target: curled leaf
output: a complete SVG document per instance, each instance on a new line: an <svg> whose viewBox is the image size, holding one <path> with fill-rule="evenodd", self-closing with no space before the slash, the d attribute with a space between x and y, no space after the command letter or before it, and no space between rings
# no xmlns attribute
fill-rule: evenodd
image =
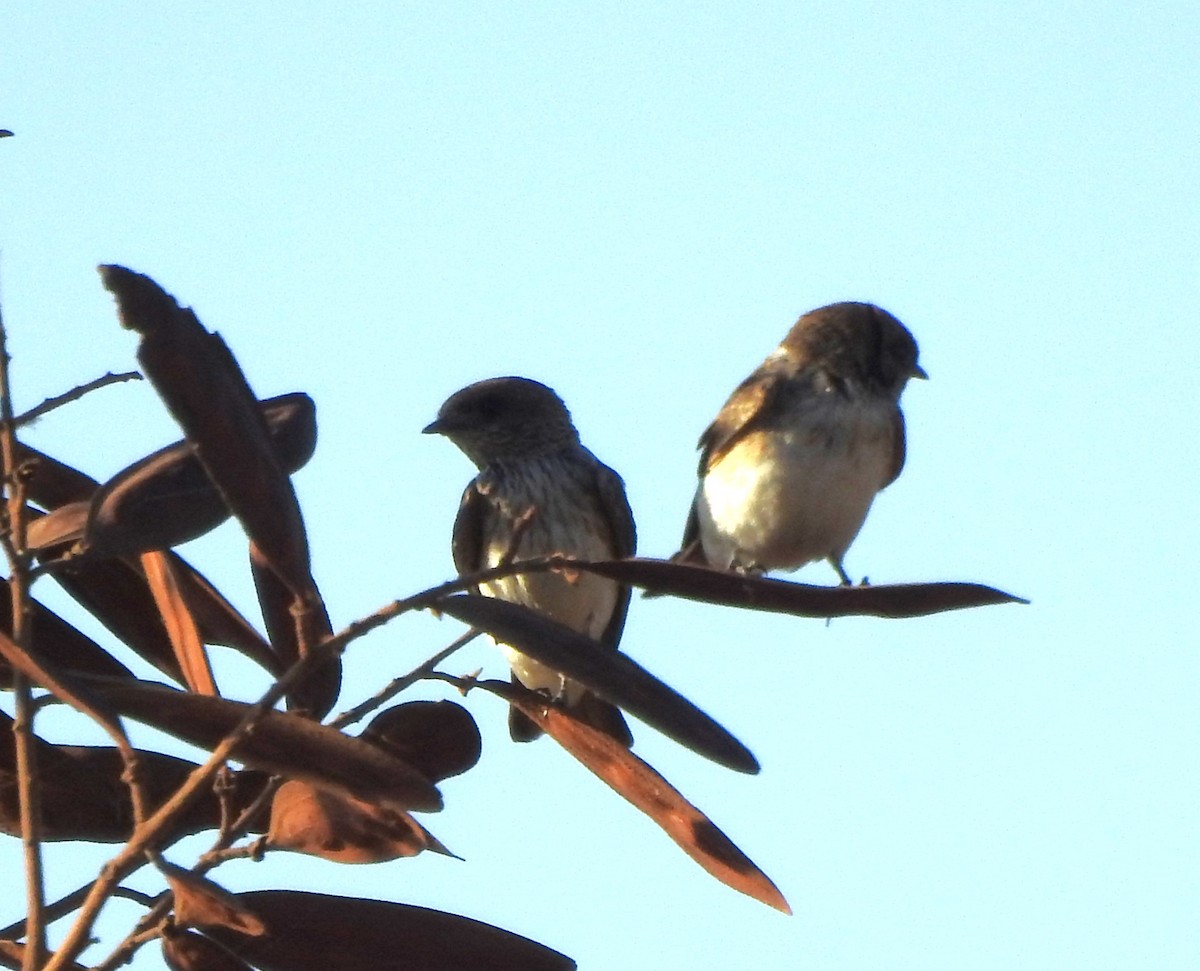
<svg viewBox="0 0 1200 971"><path fill-rule="evenodd" d="M186 681L171 640L140 563L117 559L94 559L82 558L55 569L54 578L61 587L123 643L165 675L180 683ZM278 676L281 669L279 662L261 636L206 579L174 552L163 554L170 563L187 605L199 625L203 643L231 646Z"/></svg>
<svg viewBox="0 0 1200 971"><path fill-rule="evenodd" d="M115 559L82 559L67 564L54 572L53 578L73 599L87 610L116 638L165 675L182 684L184 679L159 611L140 568Z"/></svg>
<svg viewBox="0 0 1200 971"><path fill-rule="evenodd" d="M26 540L28 548L44 560L48 558L56 558L75 549L83 538L91 508L91 501L78 501L65 504L44 515L37 514L30 510L31 516L28 526Z"/></svg>
<svg viewBox="0 0 1200 971"><path fill-rule="evenodd" d="M163 552L151 551L142 554L140 558L148 584L159 611L187 686L194 692L211 695L218 694L210 662L202 640L199 628L183 593L180 579L171 560Z"/></svg>
<svg viewBox="0 0 1200 971"><path fill-rule="evenodd" d="M173 893L175 922L178 927L221 927L247 936L260 936L266 932L264 922L245 903L209 879L160 859L158 865Z"/></svg>
<svg viewBox="0 0 1200 971"><path fill-rule="evenodd" d="M124 469L101 486L91 499L83 542L84 550L106 556L126 555L170 548L197 538L225 521L231 512L199 459L195 447L185 439L159 450ZM299 392L258 402L276 457L282 470L290 475L305 464L314 452L316 436L315 407L310 397Z"/></svg>
<svg viewBox="0 0 1200 971"><path fill-rule="evenodd" d="M268 837L271 848L299 852L343 863L372 863L413 856L427 849L447 855L453 855L408 813L317 788L300 780L288 780L279 787L273 799Z"/></svg>

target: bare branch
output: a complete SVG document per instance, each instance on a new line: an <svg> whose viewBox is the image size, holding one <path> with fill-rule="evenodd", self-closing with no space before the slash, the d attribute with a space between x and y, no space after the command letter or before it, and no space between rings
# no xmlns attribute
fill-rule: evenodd
<svg viewBox="0 0 1200 971"><path fill-rule="evenodd" d="M33 423L48 413L62 406L80 399L91 392L111 385L133 380L143 380L140 372L133 371L119 373L109 372L102 376L59 395L47 398L36 406L13 419L14 427L20 427Z"/></svg>
<svg viewBox="0 0 1200 971"><path fill-rule="evenodd" d="M46 952L44 875L41 854L41 816L40 785L36 762L36 742L32 728L35 711L28 678L14 667L15 716L13 725L18 773L18 798L20 809L22 841L24 850L27 906L27 943L22 962L23 968L32 971L43 964ZM19 474L12 404L6 328L0 314L0 454L3 464L3 486L7 504L7 527L4 544L9 559L12 626L12 640L22 652L28 649L30 625L29 574L30 556L26 548L25 485Z"/></svg>
<svg viewBox="0 0 1200 971"><path fill-rule="evenodd" d="M331 727L342 728L355 723L416 682L423 679L445 659L478 636L482 632L476 629L472 629L456 639L449 645L406 674L396 678L373 696L353 708L346 710L328 723Z"/></svg>

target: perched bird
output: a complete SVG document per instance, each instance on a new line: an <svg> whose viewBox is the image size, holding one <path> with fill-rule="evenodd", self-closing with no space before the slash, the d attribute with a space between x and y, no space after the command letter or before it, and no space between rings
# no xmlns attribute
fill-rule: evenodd
<svg viewBox="0 0 1200 971"><path fill-rule="evenodd" d="M423 432L446 435L480 470L464 491L453 531L452 555L460 575L499 564L506 557L521 559L557 552L589 560L633 556L636 542L635 526L622 479L582 445L567 408L552 388L522 377L502 377L477 382L453 394ZM571 574L543 572L506 577L481 585L480 593L530 607L616 651L631 598L628 586L582 571ZM544 690L583 720L629 747L633 739L620 711L579 684L502 643L516 681L528 688ZM509 718L510 733L516 741L530 741L541 733L534 723L513 706Z"/></svg>
<svg viewBox="0 0 1200 971"><path fill-rule="evenodd" d="M875 495L898 477L905 460L905 427L898 401L908 379L928 377L918 364L918 348L911 334L894 316L872 304L843 301L803 314L779 345L751 375L737 387L700 438L699 482L677 560L750 573L795 569L815 560L828 559L845 585L851 582L843 567L844 556L862 526Z"/></svg>

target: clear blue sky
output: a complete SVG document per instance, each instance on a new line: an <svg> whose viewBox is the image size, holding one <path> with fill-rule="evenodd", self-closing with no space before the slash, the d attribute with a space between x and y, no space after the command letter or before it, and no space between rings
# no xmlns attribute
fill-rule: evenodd
<svg viewBox="0 0 1200 971"><path fill-rule="evenodd" d="M714 819L780 885L796 912L788 919L710 880L661 834L549 743L514 747L492 698L468 699L486 734L482 765L444 787L448 808L428 826L467 863L432 856L358 869L292 858L227 865L216 874L229 889L283 885L361 893L453 910L538 938L592 968L1188 968L1200 964L1200 839L1197 835L1200 657L1195 630L1197 309L1200 305L1200 7L1190 3L727 4L63 3L9 2L0 13L0 125L18 133L0 144L0 279L19 408L132 361L133 336L121 330L92 267L116 261L152 275L229 341L260 395L305 389L318 400L321 443L297 481L323 591L337 625L450 575L449 526L471 466L449 443L417 434L449 392L485 375L525 373L559 389L591 449L625 475L646 555L673 551L694 485L694 440L730 390L805 310L836 299L876 300L910 325L932 380L908 389L909 466L877 503L846 565L875 582L956 579L988 581L1034 602L913 621L800 621L665 600L634 603L624 649L733 729L760 757L761 777L736 777L635 725L639 751ZM124 385L43 420L29 440L101 478L178 435L147 386ZM347 660L347 704L450 641L458 627L424 618L401 622L356 645ZM229 526L184 551L249 613L255 605L237 530ZM56 892L72 888L103 855L56 846ZM500 675L500 657L481 644L449 666ZM0 842L0 871L14 879L19 847ZM234 667L228 693L250 695L258 684ZM73 722L54 714L45 730L74 740ZM834 582L820 564L798 578ZM69 610L48 583L38 595ZM134 967L158 966L149 948Z"/></svg>

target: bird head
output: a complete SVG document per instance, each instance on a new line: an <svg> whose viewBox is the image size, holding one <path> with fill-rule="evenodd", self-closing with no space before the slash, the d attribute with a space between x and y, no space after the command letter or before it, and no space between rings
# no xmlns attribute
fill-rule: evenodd
<svg viewBox="0 0 1200 971"><path fill-rule="evenodd" d="M440 408L436 419L423 429L424 434L440 434L450 439L481 469L491 464L554 453L579 442L579 438L564 403L552 389L538 382L523 377L499 377L472 384L451 395Z"/></svg>

